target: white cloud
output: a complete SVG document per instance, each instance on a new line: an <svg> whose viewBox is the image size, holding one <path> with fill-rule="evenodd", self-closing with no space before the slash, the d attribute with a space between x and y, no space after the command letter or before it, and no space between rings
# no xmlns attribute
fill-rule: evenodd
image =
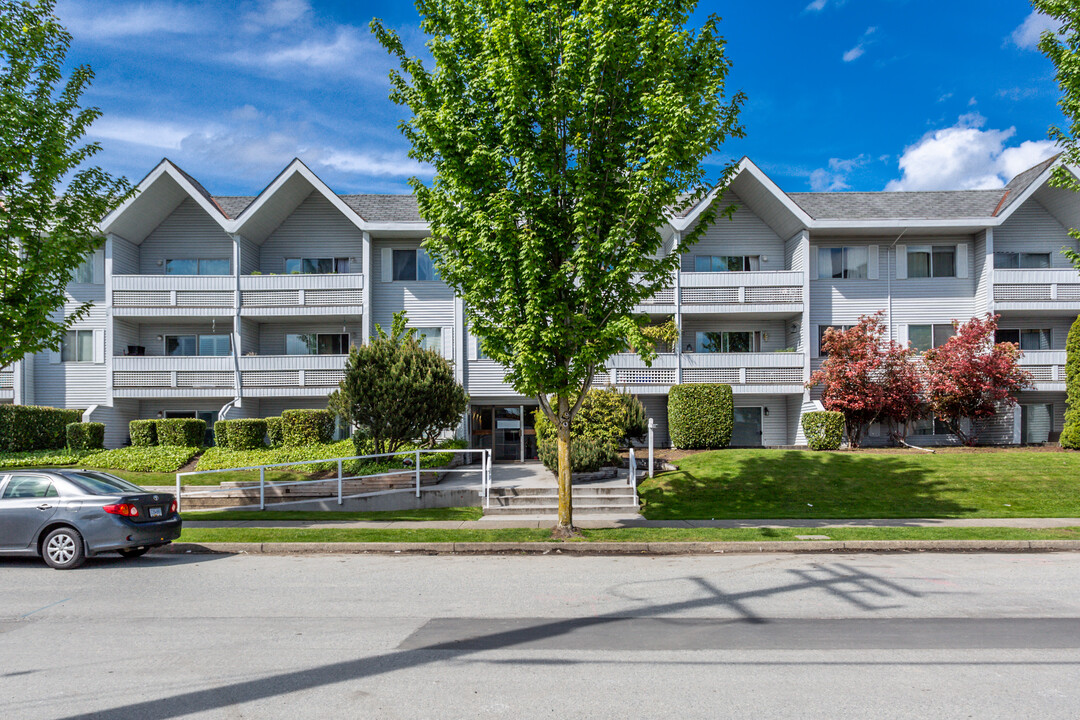
<svg viewBox="0 0 1080 720"><path fill-rule="evenodd" d="M872 35L876 32L877 28L871 25L864 33L856 45L844 53L842 57L844 62L851 62L862 56L865 52L866 46L870 44Z"/></svg>
<svg viewBox="0 0 1080 720"><path fill-rule="evenodd" d="M1037 11L1033 11L1025 19L1011 34L1011 41L1018 47L1025 49L1036 49L1042 34L1047 31L1058 32L1061 26L1060 22Z"/></svg>
<svg viewBox="0 0 1080 720"><path fill-rule="evenodd" d="M811 173L809 179L811 190L815 192L833 192L846 190L850 188L847 182L847 176L854 170L864 166L870 161L870 157L864 153L852 158L845 159L835 158L830 158L828 162L828 168L818 168Z"/></svg>
<svg viewBox="0 0 1080 720"><path fill-rule="evenodd" d="M332 37L310 37L292 45L285 46L270 44L263 49L253 50L247 49L228 54L227 59L237 64L259 69L284 70L293 70L299 67L317 70L334 70L351 74L360 73L367 74L368 66L361 58L368 53L372 47L371 43L364 40L356 29L348 26L340 26Z"/></svg>
<svg viewBox="0 0 1080 720"><path fill-rule="evenodd" d="M281 28L289 26L299 21L313 11L309 0L264 0L258 9L248 14L245 18L250 32L265 28Z"/></svg>
<svg viewBox="0 0 1080 720"><path fill-rule="evenodd" d="M901 178L890 181L885 189L890 191L955 190L993 189L1002 188L1013 176L1051 156L1056 150L1051 141L1026 141L1015 147L1006 147L1006 142L1014 136L1016 131L1013 127L1004 130L982 129L987 120L976 112L960 116L956 125L927 133L917 142L905 149L899 160Z"/></svg>
<svg viewBox="0 0 1080 720"><path fill-rule="evenodd" d="M343 171L379 176L430 176L434 173L431 168L407 157L405 153L385 154L334 150L318 160L319 164Z"/></svg>
<svg viewBox="0 0 1080 720"><path fill-rule="evenodd" d="M183 140L195 132L192 128L168 122L135 118L127 118L111 116L104 116L97 119L89 129L88 136L95 139L118 141L165 150L180 150Z"/></svg>
<svg viewBox="0 0 1080 720"><path fill-rule="evenodd" d="M820 11L824 9L827 4L828 0L814 0L806 6L805 11Z"/></svg>
<svg viewBox="0 0 1080 720"><path fill-rule="evenodd" d="M191 9L170 3L158 2L131 4L104 4L97 2L81 2L77 0L67 0L58 4L55 11L57 16L78 41L107 41L140 36L167 34L185 34L198 32L204 25L199 22L198 13Z"/></svg>

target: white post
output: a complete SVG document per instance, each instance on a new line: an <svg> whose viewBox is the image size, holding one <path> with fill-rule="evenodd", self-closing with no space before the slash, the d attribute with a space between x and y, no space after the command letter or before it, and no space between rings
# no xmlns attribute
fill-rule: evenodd
<svg viewBox="0 0 1080 720"><path fill-rule="evenodd" d="M629 464L628 479L627 483L631 484L634 479L636 479L636 458L634 449L632 445L629 449Z"/></svg>
<svg viewBox="0 0 1080 720"><path fill-rule="evenodd" d="M265 510L265 467L260 467L260 510Z"/></svg>
<svg viewBox="0 0 1080 720"><path fill-rule="evenodd" d="M181 477L178 472L176 475L176 493L177 513L181 512Z"/></svg>
<svg viewBox="0 0 1080 720"><path fill-rule="evenodd" d="M421 495L421 484L420 461L420 456L421 454L418 448L415 453L415 481L416 485L415 494L418 499Z"/></svg>
<svg viewBox="0 0 1080 720"><path fill-rule="evenodd" d="M648 477L653 479L654 473L654 420L650 417L648 420Z"/></svg>
<svg viewBox="0 0 1080 720"><path fill-rule="evenodd" d="M342 461L339 457L337 461L337 503L339 506L343 504L342 491L342 482L343 468Z"/></svg>

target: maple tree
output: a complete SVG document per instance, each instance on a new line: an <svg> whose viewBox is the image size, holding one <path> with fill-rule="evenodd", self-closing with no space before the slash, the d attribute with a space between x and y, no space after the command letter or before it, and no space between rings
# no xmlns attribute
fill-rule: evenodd
<svg viewBox="0 0 1080 720"><path fill-rule="evenodd" d="M955 335L940 346L926 351L923 355L928 402L933 413L966 445L975 445L983 421L995 416L1001 406L1016 405L1015 393L1031 385L1030 375L1018 365L1022 353L1016 343L994 343L998 317L988 314L983 318L974 318L963 324L954 321Z"/></svg>

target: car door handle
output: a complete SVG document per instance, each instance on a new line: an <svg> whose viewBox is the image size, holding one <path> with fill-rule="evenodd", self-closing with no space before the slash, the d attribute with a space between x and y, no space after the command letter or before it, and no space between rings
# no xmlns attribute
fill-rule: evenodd
<svg viewBox="0 0 1080 720"><path fill-rule="evenodd" d="M38 510L44 510L51 509L53 506L49 504L43 504L38 506L37 507Z"/></svg>

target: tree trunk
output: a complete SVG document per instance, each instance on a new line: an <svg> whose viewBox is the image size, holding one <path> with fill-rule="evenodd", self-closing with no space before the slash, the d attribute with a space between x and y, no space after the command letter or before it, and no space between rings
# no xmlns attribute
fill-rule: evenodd
<svg viewBox="0 0 1080 720"><path fill-rule="evenodd" d="M558 523L553 533L558 536L568 536L574 534L574 530L572 522L572 474L570 450L571 445L569 400L567 396L560 394L557 398L558 413L557 434L558 486Z"/></svg>

